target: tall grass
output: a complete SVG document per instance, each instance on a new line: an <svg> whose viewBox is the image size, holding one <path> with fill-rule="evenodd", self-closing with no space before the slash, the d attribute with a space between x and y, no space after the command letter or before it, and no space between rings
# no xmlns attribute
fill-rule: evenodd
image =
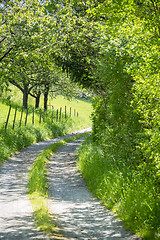
<svg viewBox="0 0 160 240"><path fill-rule="evenodd" d="M76 123L73 122L71 118L64 119L60 122L56 122L56 118L52 123L51 120L51 114L50 112L46 113L45 123L43 123L39 124L39 116L38 111L35 115L35 125L31 124L32 122L32 114L29 114L28 117L27 125L26 127L24 123L25 119L25 112L23 119L21 127L19 127L19 121L21 114L20 110L22 109L18 105L17 118L14 130L13 127L13 122L15 111L16 104L12 102L13 109L11 111L9 122L7 129L5 131L5 121L6 121L9 108L7 104L0 102L1 111L0 112L0 163L1 163L14 153L27 146L32 144L36 142L42 141L49 138L52 138L63 135L67 133L73 129L71 128L75 128Z"/></svg>
<svg viewBox="0 0 160 240"><path fill-rule="evenodd" d="M65 109L65 105L67 108L67 114L70 115L70 107L72 110L72 119L76 126L77 127L81 128L85 128L91 126L92 124L90 117L92 110L92 106L91 101L85 99L79 98L75 99L75 98L71 100L67 100L64 96L60 95L53 98L54 97L49 97L48 105L53 105L55 110L62 108L62 112L64 113ZM11 92L8 92L3 95L3 98L8 99L9 99L8 102L10 102L14 103L19 106L22 106L22 94L18 89L13 86L10 86L11 90ZM35 100L33 97L29 96L28 103L31 109L32 108L33 108L35 104ZM43 108L43 97L41 97L40 104L40 108L44 109ZM74 109L75 109L77 114L77 111L79 115L78 119L77 117L74 117ZM49 109L52 109L50 108L52 107L48 106ZM1 118L1 112L0 114L0 120Z"/></svg>
<svg viewBox="0 0 160 240"><path fill-rule="evenodd" d="M61 235L59 230L54 220L54 217L50 214L48 206L48 190L47 173L46 164L48 163L49 159L54 152L62 146L66 144L68 142L78 139L87 135L89 133L83 133L85 134L80 134L76 136L64 139L51 145L42 152L35 160L30 170L29 175L28 189L29 195L30 200L31 200L34 211L34 217L36 224L38 228L49 236L54 235L54 239L63 239L63 236Z"/></svg>
<svg viewBox="0 0 160 240"><path fill-rule="evenodd" d="M107 208L111 209L116 212L119 217L124 221L126 227L140 236L143 236L143 239L151 240L156 239L160 239L160 197L159 184L156 176L148 175L149 172L147 170L145 164L138 168L132 165L131 166L123 160L118 162L110 155L104 152L101 147L96 145L91 139L88 139L83 146L79 151L78 164L84 177L87 182L89 187L93 192L96 197L100 198Z"/></svg>
<svg viewBox="0 0 160 240"><path fill-rule="evenodd" d="M91 120L88 118L91 113L91 102L79 101L77 104L77 101L70 102L61 96L58 97L56 103L55 108L63 107L63 117L61 121L57 122L55 112L54 113L54 119L52 123L52 111L48 110L45 114L45 123L43 123L39 124L39 110L36 110L34 117L34 126L32 123L32 111L34 103L33 99L30 99L29 112L27 123L27 126L25 126L25 110L23 115L21 128L19 124L21 116L21 111L22 109L21 104L22 96L18 91L13 88L13 92L9 93L5 98L0 98L0 164L11 155L22 148L34 143L40 141L44 140L48 138L52 138L63 135L67 133L88 127L91 125ZM80 117L75 116L69 117L69 107L76 108L76 111L79 111L79 115L82 115L82 111L86 113L82 116L78 116ZM12 108L7 129L5 132L5 124L7 117L9 109L9 104L12 104L13 108ZM13 131L13 121L16 107L18 107L15 127ZM68 115L66 119L64 116L64 109L67 105ZM8 97L11 95L11 98ZM66 104L70 103L70 105Z"/></svg>

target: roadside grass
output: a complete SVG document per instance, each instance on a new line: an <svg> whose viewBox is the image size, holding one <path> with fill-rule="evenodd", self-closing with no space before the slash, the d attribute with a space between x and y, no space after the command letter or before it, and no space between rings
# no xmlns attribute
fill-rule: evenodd
<svg viewBox="0 0 160 240"><path fill-rule="evenodd" d="M27 126L23 126L19 127L18 125L15 125L15 129L12 128L12 125L8 125L7 129L6 131L3 125L0 129L0 163L1 163L16 152L27 146L28 146L36 142L39 142L50 138L54 138L60 136L61 136L69 132L72 128L72 121L70 120L66 120L60 123L53 122L52 124L48 123L38 124L35 125L29 124Z"/></svg>
<svg viewBox="0 0 160 240"><path fill-rule="evenodd" d="M49 210L48 201L48 193L47 172L47 166L46 166L49 161L49 159L54 152L55 152L61 147L69 142L70 142L88 135L88 133L83 133L60 141L53 144L52 144L48 147L35 159L34 163L31 168L29 173L28 190L29 198L31 201L33 207L34 213L34 218L36 225L37 228L45 233L51 237L54 233L54 239L63 239L63 236L62 236L58 227L55 222L54 218L55 217L50 214Z"/></svg>
<svg viewBox="0 0 160 240"><path fill-rule="evenodd" d="M148 175L145 164L144 164L138 169L133 166L128 164L123 161L117 161L110 155L104 152L101 147L96 145L91 138L85 141L83 145L79 151L78 158L78 166L81 170L83 176L87 183L89 188L93 193L97 197L106 205L106 207L112 210L123 220L125 227L138 235L143 237L143 239L148 240L160 239L160 202L159 183L156 176L152 174Z"/></svg>
<svg viewBox="0 0 160 240"><path fill-rule="evenodd" d="M70 115L70 106L72 110L72 116L73 122L77 123L78 124L73 124L77 127L79 127L79 129L75 128L77 130L89 127L92 125L92 121L91 121L90 117L92 110L92 104L90 100L87 100L83 98L79 98L70 100L67 100L64 96L60 95L59 95L54 98L53 97L49 97L48 106L49 104L48 109L51 109L50 105L54 106L54 110L56 111L58 109L62 108L62 112L64 113L65 109L65 105L67 108L67 114ZM13 103L19 106L22 106L22 93L16 87L12 86L10 86L11 92L5 93L2 98L9 102ZM35 99L29 95L28 102L30 109L32 109L33 108L35 104ZM43 99L41 96L40 104L40 108L43 109ZM74 117L74 109L75 109L77 114L77 111L79 115L78 119L77 117ZM33 120L29 119L30 123ZM0 120L1 118L1 112L0 114Z"/></svg>
<svg viewBox="0 0 160 240"><path fill-rule="evenodd" d="M45 114L45 122L39 123L40 113L39 109L35 111L34 118L34 126L32 123L32 117L33 117L32 113L33 105L29 105L29 112L27 121L27 125L25 127L25 119L26 113L24 109L21 127L20 125L21 111L22 108L20 104L18 106L19 98L18 98L17 102L10 101L1 98L0 101L0 160L0 164L13 154L18 151L24 147L28 146L36 142L42 141L46 139L58 137L77 130L86 128L91 126L89 115L91 112L90 104L85 105L81 100L81 109L84 105L84 109L88 107L88 115L84 115L83 117L71 117L71 119L68 115L66 119L64 116L64 111L62 114L62 120L58 122L56 120L55 114L52 123L52 111L48 110ZM10 115L9 122L6 132L5 129L5 124L7 117L9 109L9 103L11 103L13 107ZM16 107L17 107L17 112L15 126L13 130L13 121ZM60 101L59 106L56 107L61 106L61 97L57 100ZM63 103L66 104L66 102Z"/></svg>
<svg viewBox="0 0 160 240"><path fill-rule="evenodd" d="M91 121L90 117L92 110L92 105L91 101L84 99L80 98L74 99L70 101L66 99L62 96L58 96L54 99L52 99L51 98L50 103L54 105L55 108L58 108L63 107L63 110L65 106L67 106L68 114L69 112L70 106L72 110L72 117L74 113L74 108L79 114L79 118L82 123L83 121L84 126L87 127L91 126L92 125L92 121Z"/></svg>

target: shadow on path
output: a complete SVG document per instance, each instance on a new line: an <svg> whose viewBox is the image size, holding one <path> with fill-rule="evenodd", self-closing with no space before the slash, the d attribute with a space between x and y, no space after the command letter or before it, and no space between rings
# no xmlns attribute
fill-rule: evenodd
<svg viewBox="0 0 160 240"><path fill-rule="evenodd" d="M11 240L19 240L39 239L37 240L45 239L49 239L44 234L35 229L32 217L33 212L32 207L29 200L27 196L27 192L28 172L35 158L40 154L43 149L47 147L51 144L67 137L71 137L75 134L79 134L79 130L78 132L68 135L34 144L24 149L17 154L10 158L6 161L0 166L0 239ZM89 128L83 132L90 130Z"/></svg>
<svg viewBox="0 0 160 240"><path fill-rule="evenodd" d="M33 161L42 150L45 147L46 143L42 142L43 143L36 144L24 149L19 153L9 159L1 166L0 171L0 239L11 240L16 240L21 239L19 240L38 239L47 239L49 238L36 230L33 223L32 214L32 208L29 200L27 197L27 193L28 171Z"/></svg>
<svg viewBox="0 0 160 240"><path fill-rule="evenodd" d="M100 203L97 199L93 197L91 193L87 188L80 174L77 169L75 160L76 156L75 150L80 144L82 140L78 140L62 147L53 157L51 161L48 166L49 178L49 190L51 199L50 202L50 208L52 213L56 216L56 220L60 227L63 231L63 235L68 239L74 239L87 240L91 239L104 240L120 240L139 239L139 238L127 231L122 227L122 222L117 220L113 215L113 213L106 209L104 205Z"/></svg>

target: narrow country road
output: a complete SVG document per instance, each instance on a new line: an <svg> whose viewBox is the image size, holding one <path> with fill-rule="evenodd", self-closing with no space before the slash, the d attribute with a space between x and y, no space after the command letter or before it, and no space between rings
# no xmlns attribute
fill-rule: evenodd
<svg viewBox="0 0 160 240"><path fill-rule="evenodd" d="M133 235L132 235L123 228L121 222L116 220L112 213L109 211L96 199L92 195L87 189L85 184L76 166L76 150L79 146L82 140L82 139L70 143L59 149L56 154L54 154L48 166L48 174L50 198L49 203L50 211L56 216L56 220L62 232L65 239L94 240L94 239L101 240L123 240L140 239ZM0 240L28 240L36 239L38 240L49 239L47 236L37 230L34 226L32 216L33 212L27 193L28 171L32 164L35 158L39 155L42 150L51 144L64 138L73 136L73 134L41 142L28 147L24 149L19 153L12 157L0 166ZM91 129L86 129L86 130L75 132L74 134L82 133Z"/></svg>
<svg viewBox="0 0 160 240"><path fill-rule="evenodd" d="M76 132L72 134L57 138L37 143L24 149L17 154L10 158L6 161L0 166L0 240L26 240L35 239L39 240L44 239L48 239L48 237L44 235L35 228L33 223L32 216L33 211L29 200L27 196L27 191L28 171L32 164L35 158L39 155L42 150L51 144L60 140L66 137L71 137L75 134L81 133L92 129L87 129L85 130Z"/></svg>
<svg viewBox="0 0 160 240"><path fill-rule="evenodd" d="M48 178L49 182L50 202L50 210L56 217L56 221L62 231L63 236L67 239L90 240L132 240L141 239L126 231L122 226L122 222L117 220L110 211L105 208L98 200L93 197L91 193L87 188L76 166L76 149L81 143L82 139L69 143L58 150L56 154L54 154L48 166Z"/></svg>

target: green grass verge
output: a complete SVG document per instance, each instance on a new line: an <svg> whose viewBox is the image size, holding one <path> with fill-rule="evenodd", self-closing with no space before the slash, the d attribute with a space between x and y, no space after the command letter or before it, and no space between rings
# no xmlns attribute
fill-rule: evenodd
<svg viewBox="0 0 160 240"><path fill-rule="evenodd" d="M74 123L75 121L75 129L73 130L77 130L89 127L93 124L90 118L92 111L92 105L91 101L81 98L76 99L68 100L61 95L60 95L53 98L49 97L48 105L53 105L56 113L56 110L62 108L62 113L66 112L65 111L65 105L67 108L67 114L70 115L70 107L72 110L72 119ZM14 105L22 106L22 93L15 87L14 86L10 86L11 90L11 92L6 92L8 93L3 94L3 98L0 99L0 100L4 102L11 103ZM0 110L1 108L0 117L0 124L6 121L7 116L9 107L4 104L0 103ZM29 96L28 102L30 110L31 108L32 110L35 104L35 99L32 98L34 97ZM12 109L11 113L11 117L10 121L13 121L14 115L14 109ZM74 117L74 109L79 113L79 117ZM41 98L40 103L40 108L43 109L43 98ZM28 120L30 124L32 122L32 118L31 113ZM20 119L20 115L18 111L17 115L17 119ZM40 119L35 119L35 123L37 120L40 121L38 120ZM52 107L48 107L49 110ZM36 114L34 118L37 118Z"/></svg>
<svg viewBox="0 0 160 240"><path fill-rule="evenodd" d="M79 121L81 124L82 126L82 122L84 124L83 127L84 128L88 127L92 125L92 122L90 117L92 112L92 105L91 101L79 98L80 99L74 99L70 101L66 99L62 96L58 96L54 99L52 99L51 98L50 103L54 105L55 108L58 108L63 107L63 110L66 105L67 107L68 114L69 112L70 106L72 110L72 117L74 113L74 108L77 112L78 110L79 116L77 120L77 117L73 118L75 121ZM82 127L81 128L82 130Z"/></svg>
<svg viewBox="0 0 160 240"><path fill-rule="evenodd" d="M0 160L0 164L2 163L13 154L23 148L36 142L42 141L46 139L58 137L74 131L88 127L87 115L85 119L75 117L71 118L69 117L65 118L64 115L61 121L57 123L55 115L52 123L52 113L49 109L45 115L45 123L39 123L39 110L36 111L34 116L35 120L34 125L32 123L32 111L33 107L31 105L29 108L29 113L28 117L27 126L24 125L25 119L25 112L24 110L21 127L19 125L19 121L21 117L21 107L13 102L12 103L12 108L11 112L8 126L5 132L5 121L6 121L9 109L9 106L6 100L2 99L0 101ZM15 111L16 106L18 107L17 112L17 119L15 124L15 128L13 130L13 122Z"/></svg>
<svg viewBox="0 0 160 240"><path fill-rule="evenodd" d="M49 211L48 204L48 190L47 177L47 173L46 164L48 163L49 159L53 153L59 149L62 146L70 142L85 136L89 134L87 133L83 133L85 134L80 134L73 137L67 138L56 143L52 144L43 151L36 159L29 173L28 190L29 195L29 199L31 200L34 211L34 218L37 228L42 231L46 234L50 236L54 235L54 239L63 239L63 236L61 236L60 232L54 220L54 216L51 215Z"/></svg>
<svg viewBox="0 0 160 240"><path fill-rule="evenodd" d="M132 165L130 165L124 161L118 161L109 154L105 153L102 148L92 141L92 138L86 140L82 146L79 151L77 164L81 171L83 176L87 183L89 188L93 193L97 197L106 205L106 207L116 212L117 215L122 219L124 223L126 228L134 232L138 235L143 237L143 239L148 240L160 239L160 200L159 183L155 175L148 176L146 171L147 165L144 164L138 168L136 168Z"/></svg>
<svg viewBox="0 0 160 240"><path fill-rule="evenodd" d="M26 125L28 126L24 126L18 127L20 126L16 125L14 130L13 130L11 125L9 125L6 131L3 125L0 129L0 164L2 163L13 154L18 151L25 147L30 145L36 142L42 141L51 138L53 138L64 135L72 130L72 123L70 120L59 124L55 122L51 124L49 123L34 126L31 124Z"/></svg>

